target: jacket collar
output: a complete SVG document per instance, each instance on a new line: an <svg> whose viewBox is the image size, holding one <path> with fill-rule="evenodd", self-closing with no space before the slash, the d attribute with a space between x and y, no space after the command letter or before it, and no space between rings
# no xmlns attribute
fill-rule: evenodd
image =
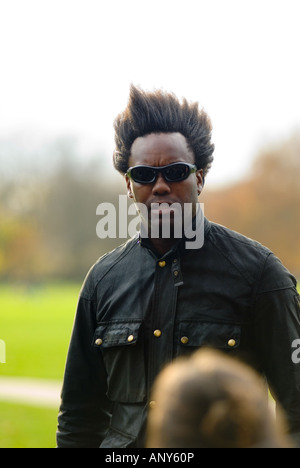
<svg viewBox="0 0 300 468"><path fill-rule="evenodd" d="M206 238L210 230L211 224L209 220L204 216L203 212L200 207L196 215L192 221L192 228L187 238L186 235L176 241L170 250L162 256L155 250L152 244L150 239L144 236L139 233L139 244L144 248L146 248L152 252L158 259L167 257L172 254L177 253L183 254L188 251L199 250L204 244ZM197 235L192 236L192 234L196 232L197 229Z"/></svg>

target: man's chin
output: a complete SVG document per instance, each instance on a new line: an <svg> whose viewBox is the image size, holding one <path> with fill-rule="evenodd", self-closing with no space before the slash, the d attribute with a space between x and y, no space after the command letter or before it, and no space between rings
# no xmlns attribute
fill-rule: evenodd
<svg viewBox="0 0 300 468"><path fill-rule="evenodd" d="M162 212L154 218L150 218L149 223L149 230L151 234L151 237L169 239L177 238L181 238L183 230L182 220L175 219L173 215L168 217L165 217Z"/></svg>

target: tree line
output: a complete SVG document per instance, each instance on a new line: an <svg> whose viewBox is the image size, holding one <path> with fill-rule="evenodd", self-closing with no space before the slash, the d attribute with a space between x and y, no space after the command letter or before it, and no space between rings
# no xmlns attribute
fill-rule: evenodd
<svg viewBox="0 0 300 468"><path fill-rule="evenodd" d="M260 242L270 248L282 261L291 272L300 278L300 185L299 181L300 169L300 132L294 132L290 137L283 141L270 144L261 150L255 159L247 177L228 187L212 191L208 190L203 196L205 203L205 214L211 219Z"/></svg>
<svg viewBox="0 0 300 468"><path fill-rule="evenodd" d="M124 239L99 239L96 234L97 217L96 210L99 203L108 202L118 205L119 194L126 194L124 183L119 175L112 179L104 168L107 164L104 153L95 155L85 163L78 156L76 142L63 139L47 145L43 145L23 163L22 147L0 143L0 281L13 281L39 282L49 280L82 280L90 266L103 254L119 245ZM300 135L296 132L284 141L274 143L259 151L250 171L246 177L231 185L221 188L209 189L209 181L199 200L204 203L206 216L213 221L226 226L258 241L270 248L294 274L300 277L300 223L299 219L300 191L299 177L300 171Z"/></svg>

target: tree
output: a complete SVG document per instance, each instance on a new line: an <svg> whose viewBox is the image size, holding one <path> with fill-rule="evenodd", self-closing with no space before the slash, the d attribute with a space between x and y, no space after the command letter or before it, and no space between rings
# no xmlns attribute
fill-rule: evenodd
<svg viewBox="0 0 300 468"><path fill-rule="evenodd" d="M248 178L240 181L234 185L227 188L206 192L203 197L205 204L205 213L211 219L216 221L257 240L271 249L295 275L300 276L300 186L299 182L300 166L300 140L299 131L284 141L270 145L261 150L254 162Z"/></svg>

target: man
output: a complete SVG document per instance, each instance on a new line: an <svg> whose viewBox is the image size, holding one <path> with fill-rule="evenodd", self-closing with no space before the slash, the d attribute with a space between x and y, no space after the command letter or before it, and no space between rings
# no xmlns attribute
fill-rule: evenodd
<svg viewBox="0 0 300 468"><path fill-rule="evenodd" d="M188 354L204 346L213 347L245 360L266 377L274 396L285 411L291 431L300 445L300 365L292 359L293 343L300 338L300 308L295 279L269 250L258 243L207 220L197 222L197 201L203 187L205 177L212 162L211 124L206 114L199 110L197 103L179 102L174 95L158 91L148 93L132 86L127 108L115 119L116 149L114 155L114 165L125 177L129 197L140 207L146 207L142 214L143 235L137 236L110 253L105 255L92 267L81 290L77 313L67 359L57 437L58 447L144 447L147 410L156 403L149 401L152 384L163 366L179 355ZM204 242L197 248L184 237L188 206L193 217L190 221L196 234L199 225L203 227ZM182 239L178 238L178 224L173 206L181 213ZM169 236L163 236L164 221L167 213L170 225Z"/></svg>

